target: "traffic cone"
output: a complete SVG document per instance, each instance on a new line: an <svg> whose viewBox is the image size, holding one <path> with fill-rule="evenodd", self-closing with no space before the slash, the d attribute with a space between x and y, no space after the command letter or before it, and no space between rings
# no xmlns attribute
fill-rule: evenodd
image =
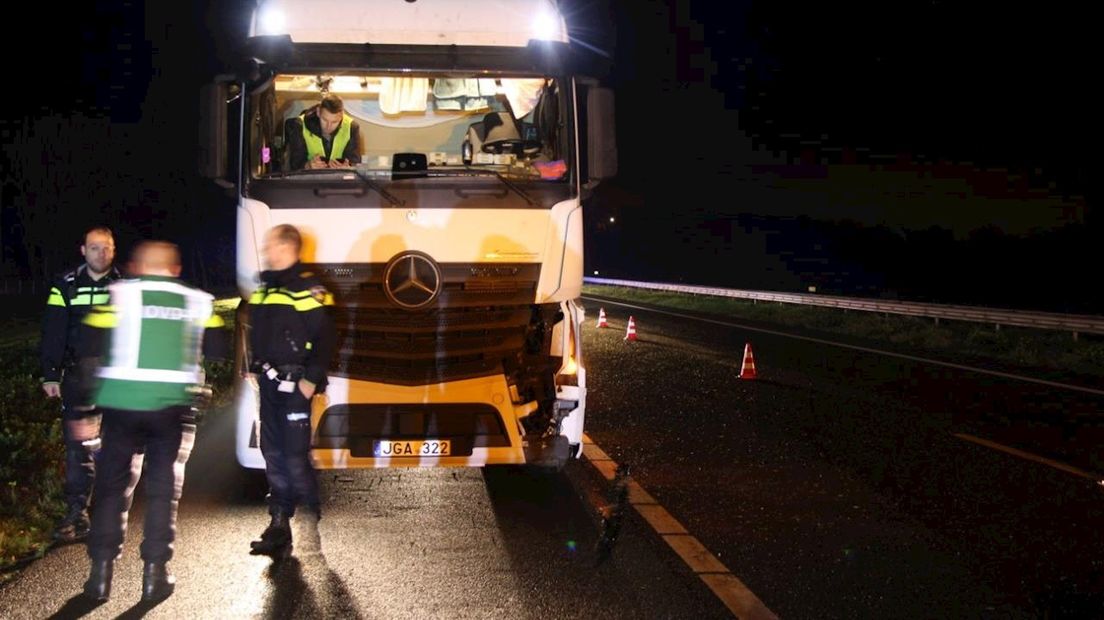
<svg viewBox="0 0 1104 620"><path fill-rule="evenodd" d="M631 315L629 318L627 330L626 334L624 338L625 341L637 341L637 336L636 329L634 320Z"/></svg>
<svg viewBox="0 0 1104 620"><path fill-rule="evenodd" d="M605 314L604 309L600 308L600 311L596 326L598 328L604 328L608 327L607 319Z"/></svg>
<svg viewBox="0 0 1104 620"><path fill-rule="evenodd" d="M750 341L745 346L742 368L739 377L741 379L757 379L757 374Z"/></svg>

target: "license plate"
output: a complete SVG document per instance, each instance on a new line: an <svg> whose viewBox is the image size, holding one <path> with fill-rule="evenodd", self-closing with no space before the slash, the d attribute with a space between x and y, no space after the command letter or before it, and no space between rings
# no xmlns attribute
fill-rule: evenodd
<svg viewBox="0 0 1104 620"><path fill-rule="evenodd" d="M374 443L373 454L377 457L432 457L449 456L451 452L451 440L400 441L382 440Z"/></svg>

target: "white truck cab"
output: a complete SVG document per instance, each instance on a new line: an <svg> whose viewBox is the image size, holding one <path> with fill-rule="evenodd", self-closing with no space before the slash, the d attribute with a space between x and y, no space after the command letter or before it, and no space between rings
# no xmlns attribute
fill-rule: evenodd
<svg viewBox="0 0 1104 620"><path fill-rule="evenodd" d="M201 163L209 177L219 179L237 195L237 284L244 299L258 286L262 237L274 224L296 225L305 239L301 258L334 295L338 342L325 393L314 397L312 455L317 468L534 464L555 466L581 454L586 397L586 375L581 346L583 259L582 195L598 180L616 173L611 93L586 76L586 57L570 42L564 19L551 0L472 1L434 0L283 0L258 3L238 73L207 88L209 146ZM326 94L341 98L344 116L357 126L356 156L323 169L302 168L294 155L305 119ZM248 468L261 468L257 386L242 378L236 392L238 462ZM239 364L248 363L248 315L239 315Z"/></svg>

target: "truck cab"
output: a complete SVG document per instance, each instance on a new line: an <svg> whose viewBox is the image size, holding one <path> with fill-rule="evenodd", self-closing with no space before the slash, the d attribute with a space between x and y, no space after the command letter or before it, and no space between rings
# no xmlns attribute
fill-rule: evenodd
<svg viewBox="0 0 1104 620"><path fill-rule="evenodd" d="M563 18L550 0L504 2L283 0L257 5L240 70L209 87L207 175L220 180L237 196L236 280L243 299L258 287L262 238L273 225L297 226L303 237L301 261L321 279L334 297L338 344L325 391L312 402L312 457L317 468L530 464L556 466L581 454L586 398L586 374L580 337L584 311L578 301L583 278L583 196L599 180L616 174L611 93L587 74L588 57L571 44ZM257 385L242 377L236 391L237 459L246 468L261 468ZM342 129L315 134L322 97L340 100ZM239 364L248 364L248 314L239 315ZM303 146L314 152L326 142L329 154L304 165Z"/></svg>

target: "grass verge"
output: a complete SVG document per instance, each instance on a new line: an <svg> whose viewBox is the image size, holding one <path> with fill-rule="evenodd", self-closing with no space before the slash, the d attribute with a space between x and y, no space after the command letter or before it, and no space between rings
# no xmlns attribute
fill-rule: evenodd
<svg viewBox="0 0 1104 620"><path fill-rule="evenodd" d="M783 326L819 333L845 336L848 340L914 355L922 354L953 362L991 362L1002 368L1027 371L1051 380L1104 379L1104 337L1083 334L1075 341L1070 332L1010 327L1003 326L998 330L994 325L941 320L938 325L932 319L808 306L684 294L602 285L584 285L582 294L752 321L757 324Z"/></svg>
<svg viewBox="0 0 1104 620"><path fill-rule="evenodd" d="M63 493L64 455L58 400L47 400L42 393L39 380L38 338L37 334L0 343L0 478L0 583L9 578L22 566L45 553L52 544L51 536L54 524L64 513ZM232 362L210 362L205 364L207 379L214 389L214 398L208 410L215 411L229 402L232 388ZM216 309L232 334L237 299L217 302Z"/></svg>

